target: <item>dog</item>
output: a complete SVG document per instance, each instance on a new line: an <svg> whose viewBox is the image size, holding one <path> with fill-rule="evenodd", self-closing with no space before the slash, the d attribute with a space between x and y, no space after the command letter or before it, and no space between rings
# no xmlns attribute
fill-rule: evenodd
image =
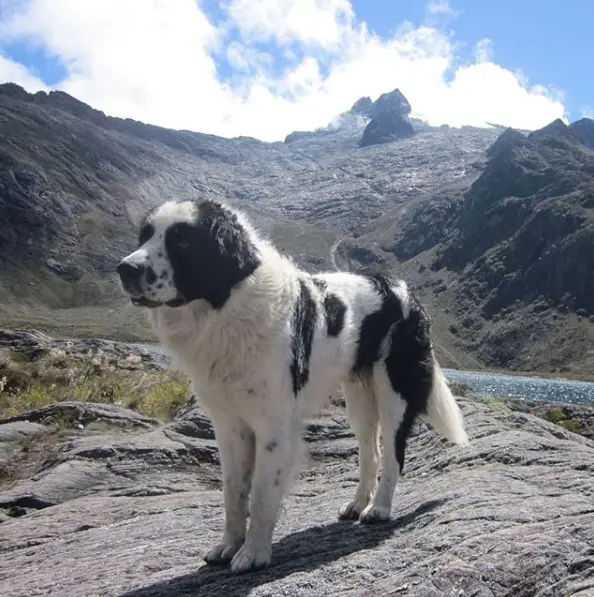
<svg viewBox="0 0 594 597"><path fill-rule="evenodd" d="M390 519L393 495L404 464L407 439L418 416L425 415L438 433L455 444L468 443L462 416L434 354L429 314L403 280L391 280L384 275L341 272L308 274L258 233L244 214L223 202L201 199L196 201L169 201L150 211L140 226L138 247L116 266L122 288L135 306L146 308L153 329L160 343L170 351L173 363L188 375L192 388L212 420L222 468L225 527L222 540L204 556L208 564L229 564L235 574L267 566L271 563L272 536L300 446L303 419L318 412L336 389L343 387L349 421L358 441L359 481L353 500L339 508L338 517L372 524ZM377 471L380 457L383 470L378 484ZM378 425L384 439L381 451Z"/></svg>

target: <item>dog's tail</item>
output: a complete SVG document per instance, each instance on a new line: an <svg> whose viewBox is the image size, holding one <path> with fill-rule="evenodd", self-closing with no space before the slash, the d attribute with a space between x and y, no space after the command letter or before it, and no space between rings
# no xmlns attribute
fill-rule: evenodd
<svg viewBox="0 0 594 597"><path fill-rule="evenodd" d="M433 361L433 374L432 387L427 406L427 416L431 424L439 434L454 443L459 444L464 444L468 443L468 437L464 428L463 419L462 414L457 403L448 386L442 371L437 361L434 356Z"/></svg>

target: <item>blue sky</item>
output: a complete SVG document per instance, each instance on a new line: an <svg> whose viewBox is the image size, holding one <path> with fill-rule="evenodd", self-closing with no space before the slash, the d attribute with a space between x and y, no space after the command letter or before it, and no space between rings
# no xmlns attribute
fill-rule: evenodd
<svg viewBox="0 0 594 597"><path fill-rule="evenodd" d="M296 129L309 129L324 125L362 95L375 96L399 86L411 102L414 115L435 123L483 125L490 122L523 128L537 128L560 116L571 121L594 113L594 78L592 72L594 0L574 0L563 5L557 0L329 0L203 0L200 4L189 0L0 0L0 81L13 80L30 90L60 88L109 114L140 119L152 123L231 136L246 134L273 141Z"/></svg>
<svg viewBox="0 0 594 597"><path fill-rule="evenodd" d="M589 106L594 113L594 0L571 0L565 3L558 0L455 0L449 4L455 13L447 23L447 28L454 31L462 57L470 58L475 44L482 38L492 39L496 60L499 64L511 70L520 69L531 81L552 86L564 92L570 120L581 118L583 109ZM385 37L392 32L395 24L407 20L419 23L423 21L427 6L419 0L356 0L352 3L358 16L366 20L373 29Z"/></svg>

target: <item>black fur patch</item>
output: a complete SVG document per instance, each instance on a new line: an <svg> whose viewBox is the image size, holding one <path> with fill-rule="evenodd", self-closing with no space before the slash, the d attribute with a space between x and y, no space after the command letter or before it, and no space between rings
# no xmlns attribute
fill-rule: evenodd
<svg viewBox="0 0 594 597"><path fill-rule="evenodd" d="M308 381L310 370L310 362L313 340L314 331L317 314L316 304L307 285L303 280L299 280L299 286L300 290L294 310L292 325L293 332L292 339L292 361L290 366L290 370L293 386L293 390L295 397Z"/></svg>
<svg viewBox="0 0 594 597"><path fill-rule="evenodd" d="M141 226L139 234L138 245L141 246L153 237L155 230L154 226L150 223L145 220Z"/></svg>
<svg viewBox="0 0 594 597"><path fill-rule="evenodd" d="M434 364L431 339L430 318L417 298L409 290L409 315L404 319L401 300L392 290L393 283L386 277L379 275L368 278L382 299L382 305L378 311L367 316L362 322L358 348L353 373L364 374L380 359L380 348L387 334L391 334L388 354L384 362L392 388L406 403L406 407L403 419L394 439L396 456L401 472L404 465L406 442L415 421L419 414L425 413L429 396L432 388Z"/></svg>
<svg viewBox="0 0 594 597"><path fill-rule="evenodd" d="M403 418L397 431L394 439L394 443L396 458L399 465L400 474L402 473L405 460L406 444L414 423L417 416L412 409L406 408Z"/></svg>
<svg viewBox="0 0 594 597"><path fill-rule="evenodd" d="M425 413L433 382L434 361L432 348L430 318L419 301L414 296L409 295L410 312L408 317L397 326L392 335L389 353L385 361L386 368L393 390L403 398L407 404L404 416L395 438L396 455L402 472L404 464L405 448L407 438L418 415Z"/></svg>
<svg viewBox="0 0 594 597"><path fill-rule="evenodd" d="M323 303L325 311L325 315L327 324L327 334L331 337L338 337L344 326L344 320L346 312L346 306L338 296L331 293L327 293L327 283L324 279L313 276L312 280L315 286L320 290L324 297Z"/></svg>
<svg viewBox="0 0 594 597"><path fill-rule="evenodd" d="M156 274L153 269L154 268L148 267L146 271L146 280L148 284L153 284L156 282L157 278Z"/></svg>
<svg viewBox="0 0 594 597"><path fill-rule="evenodd" d="M368 315L363 319L359 333L359 342L355 362L352 368L353 373L361 374L370 371L372 367L380 358L379 351L383 340L389 332L390 326L402 320L403 316L402 306L400 300L390 288L391 282L387 277L380 275L367 277L370 283L383 300L380 310Z"/></svg>
<svg viewBox="0 0 594 597"><path fill-rule="evenodd" d="M207 300L215 310L222 308L228 299L234 287L254 272L261 262L257 249L249 239L247 234L234 213L215 201L205 201L197 205L197 217L194 223L179 223L172 226L165 233L165 244L168 257L173 269L173 282L184 303L199 299Z"/></svg>
<svg viewBox="0 0 594 597"><path fill-rule="evenodd" d="M344 326L344 321L347 307L341 299L336 295L330 293L325 296L324 304L327 326L327 334L331 337L337 337L341 332Z"/></svg>

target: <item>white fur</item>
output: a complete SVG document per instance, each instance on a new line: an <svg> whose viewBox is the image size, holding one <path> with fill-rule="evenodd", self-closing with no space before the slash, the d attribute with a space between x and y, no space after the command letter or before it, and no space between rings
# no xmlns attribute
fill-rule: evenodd
<svg viewBox="0 0 594 597"><path fill-rule="evenodd" d="M357 351L361 323L366 316L380 308L381 299L367 279L352 273L328 273L321 275L329 291L337 295L348 307L342 331L336 338L326 334L321 292L313 283L311 278L248 227L251 239L259 248L263 264L236 288L222 309L214 311L206 301L198 300L176 309L165 306L149 311L150 322L161 343L170 350L175 363L189 376L194 391L212 418L221 458L226 522L223 539L207 555L208 561L231 560L232 571L239 572L270 563L272 535L298 450L303 419L317 412L329 396L342 384L345 391L348 415L359 443L360 482L353 501L342 507L341 515L360 515L362 521L388 518L399 472L394 452L393 437L402 419L405 403L392 390L384 368L377 365L367 383L349 374ZM318 316L311 354L309 380L296 398L293 392L290 373L293 308L299 293L298 278L305 279L318 305ZM438 367L428 415L435 428L454 442L464 443L466 438L460 414ZM166 225L187 215L169 207L165 218L156 224L157 231L150 246L139 249L157 253ZM382 456L383 475L376 491L376 478L380 455L378 440L378 421L387 440ZM402 302L404 317L408 316L408 289L403 282L393 289ZM246 534L249 498L250 524Z"/></svg>

